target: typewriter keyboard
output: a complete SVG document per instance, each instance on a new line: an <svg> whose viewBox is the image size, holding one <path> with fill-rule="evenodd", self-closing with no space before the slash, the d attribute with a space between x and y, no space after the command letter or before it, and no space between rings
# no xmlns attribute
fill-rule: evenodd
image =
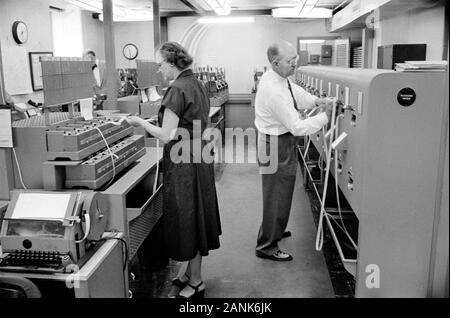
<svg viewBox="0 0 450 318"><path fill-rule="evenodd" d="M16 250L16 251L7 253L7 255L0 259L0 269L5 269L11 267L19 267L25 269L47 269L59 272L64 270L65 261L69 256L57 252L41 251L32 251Z"/></svg>

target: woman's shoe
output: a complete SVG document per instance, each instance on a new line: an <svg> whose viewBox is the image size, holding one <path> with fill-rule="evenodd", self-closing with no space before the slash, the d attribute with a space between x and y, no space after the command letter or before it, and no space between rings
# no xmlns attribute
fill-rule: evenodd
<svg viewBox="0 0 450 318"><path fill-rule="evenodd" d="M182 281L180 278L176 278L172 280L172 285L177 287L181 289L182 289L188 284L189 280L190 277L185 273L182 277L182 279L185 275L187 278L187 280L186 281Z"/></svg>
<svg viewBox="0 0 450 318"><path fill-rule="evenodd" d="M195 299L204 298L205 289L200 290L200 288L203 284L203 282L201 282L196 286L194 286L188 283L186 285L193 289L194 291L194 293L189 297L185 297L179 294L178 294L176 298L184 298Z"/></svg>

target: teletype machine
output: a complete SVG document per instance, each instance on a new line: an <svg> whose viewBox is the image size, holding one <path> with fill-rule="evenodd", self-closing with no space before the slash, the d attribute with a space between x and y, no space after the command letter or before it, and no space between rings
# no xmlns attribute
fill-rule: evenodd
<svg viewBox="0 0 450 318"><path fill-rule="evenodd" d="M0 258L0 270L5 271L60 272L70 271L70 265L75 264L80 267L89 257L90 251L100 239L105 229L107 218L104 213L107 209L107 202L101 193L90 191L76 191L62 192L14 190L11 201L6 212L0 232L0 241L3 253Z"/></svg>

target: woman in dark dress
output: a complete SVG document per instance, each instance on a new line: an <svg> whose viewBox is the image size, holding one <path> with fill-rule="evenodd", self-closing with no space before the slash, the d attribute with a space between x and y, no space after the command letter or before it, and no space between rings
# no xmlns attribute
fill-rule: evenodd
<svg viewBox="0 0 450 318"><path fill-rule="evenodd" d="M167 90L162 100L159 115L160 127L155 126L138 117L128 117L128 121L134 125L139 125L145 128L147 132L164 142L163 158L164 184L163 189L164 205L163 220L166 248L169 257L177 261L189 261L185 271L181 271L173 282L180 288L179 297L200 297L204 295L205 285L202 280L201 273L202 257L208 255L209 251L220 247L219 238L221 228L214 176L214 168L210 158L202 157L202 149L208 144L201 137L208 123L210 106L208 95L204 86L194 75L190 68L193 59L182 46L174 42L168 42L161 45L156 54L156 60L159 65L159 69L165 79L173 82Z"/></svg>

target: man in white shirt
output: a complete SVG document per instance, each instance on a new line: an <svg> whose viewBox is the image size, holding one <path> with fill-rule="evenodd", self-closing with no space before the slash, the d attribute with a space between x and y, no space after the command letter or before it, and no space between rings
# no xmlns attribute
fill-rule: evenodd
<svg viewBox="0 0 450 318"><path fill-rule="evenodd" d="M328 118L331 118L331 103L326 99L320 99L308 93L287 78L294 74L298 57L295 48L287 41L270 45L267 52L271 68L261 78L255 100L255 124L258 131L258 161L262 177L263 199L263 220L258 234L256 250L256 256L277 261L292 261L292 256L280 250L277 242L286 236L285 231L288 222L292 199L298 162L297 150L298 136L310 135L315 133L328 123ZM299 110L318 107L327 111L305 119L300 118ZM270 160L265 159L270 152Z"/></svg>
<svg viewBox="0 0 450 318"><path fill-rule="evenodd" d="M91 50L87 50L82 57L90 59L93 62L92 69L95 81L94 90L94 94L106 94L105 75L104 77L105 69L105 63L96 58L96 56L95 52Z"/></svg>

